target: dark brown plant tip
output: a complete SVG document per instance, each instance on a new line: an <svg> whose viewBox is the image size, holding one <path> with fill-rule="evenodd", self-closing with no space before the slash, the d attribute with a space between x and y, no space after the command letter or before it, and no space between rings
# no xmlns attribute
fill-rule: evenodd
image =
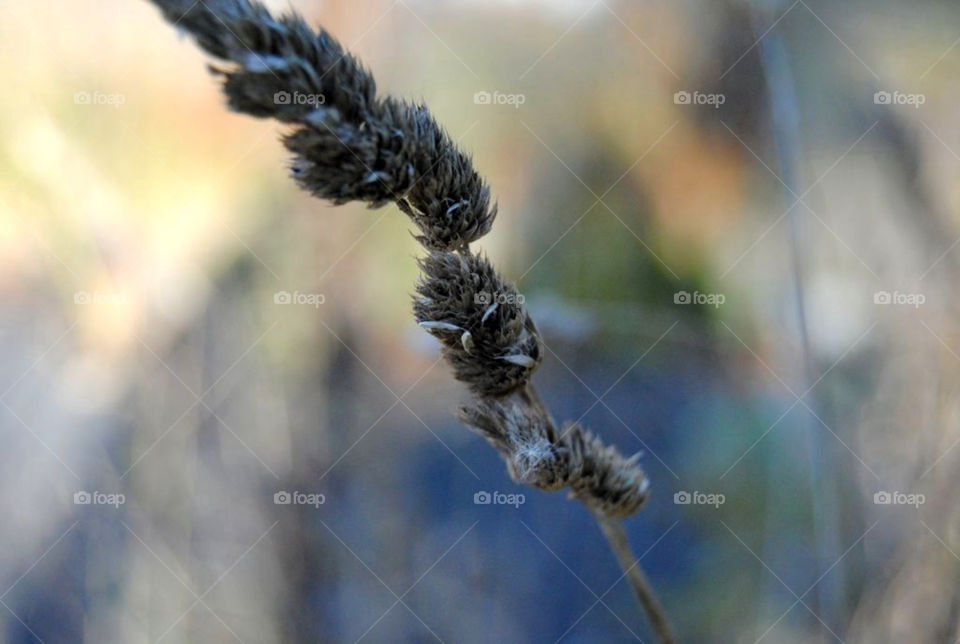
<svg viewBox="0 0 960 644"><path fill-rule="evenodd" d="M481 396L503 396L524 387L542 360L543 353L541 339L523 303L523 298L512 285L501 277L487 259L479 255L434 251L419 262L423 274L416 288L417 294L414 299L414 314L419 324L443 343L445 356L453 367L456 378L467 384L473 392Z"/></svg>
<svg viewBox="0 0 960 644"><path fill-rule="evenodd" d="M601 514L610 517L625 517L636 513L647 500L650 482L638 464L640 454L628 458L621 455L615 447L606 445L600 438L575 422L563 431L561 444L569 450L571 495Z"/></svg>
<svg viewBox="0 0 960 644"><path fill-rule="evenodd" d="M420 231L416 238L430 250L462 249L489 232L497 212L489 190L469 159L424 107L390 97L378 98L374 79L367 69L322 28L315 32L296 14L275 19L260 3L243 0L154 0L170 21L187 30L207 52L225 63L211 69L223 77L223 88L232 110L263 118L270 117L294 127L282 140L294 156L291 166L296 182L312 194L339 204L358 200L376 208L394 201Z"/></svg>

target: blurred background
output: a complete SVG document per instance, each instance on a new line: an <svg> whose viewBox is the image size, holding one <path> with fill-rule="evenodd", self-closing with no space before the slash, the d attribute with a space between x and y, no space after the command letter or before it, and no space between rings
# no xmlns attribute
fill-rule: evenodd
<svg viewBox="0 0 960 644"><path fill-rule="evenodd" d="M640 452L653 486L650 503L625 527L684 642L953 642L960 638L960 510L955 501L960 459L960 332L955 284L958 270L960 13L951 2L520 0L290 0L267 3L277 12L292 8L325 27L371 67L382 91L426 102L489 180L501 208L494 231L478 244L524 293L549 349L535 380L558 421L578 419L625 453ZM651 634L596 525L579 503L512 484L495 452L452 419L465 395L409 312L418 248L397 208L330 207L301 193L287 176L280 125L228 113L204 56L146 1L0 2L0 294L0 441L0 633L7 642L651 642ZM512 504L473 502L481 493L524 494Z"/></svg>

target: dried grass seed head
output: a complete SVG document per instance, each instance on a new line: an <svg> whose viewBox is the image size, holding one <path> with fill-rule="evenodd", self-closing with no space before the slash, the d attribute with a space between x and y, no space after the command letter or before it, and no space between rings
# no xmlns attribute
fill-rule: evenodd
<svg viewBox="0 0 960 644"><path fill-rule="evenodd" d="M502 399L484 398L461 408L458 415L461 421L483 437L500 452L507 464L509 473L514 481L546 490L556 490L568 484L569 456L567 448L557 444L557 439L553 426L549 421L526 406L515 402L512 398Z"/></svg>
<svg viewBox="0 0 960 644"><path fill-rule="evenodd" d="M558 438L546 411L512 396L510 402L493 400L524 388L543 357L540 338L513 286L500 277L486 259L470 254L468 245L488 232L497 213L488 189L470 161L423 107L390 98L378 99L373 76L326 31L313 31L296 13L275 19L261 3L251 0L152 0L172 23L192 34L202 49L227 64L213 70L224 77L224 87L231 109L260 117L270 117L294 126L283 142L296 155L291 166L298 183L313 194L340 203L357 200L376 207L394 200L419 229L418 239L432 252L421 264L424 274L418 285L414 309L419 322L442 341L457 378L467 383L480 400L462 412L462 418L502 451L516 480L547 489L569 484L575 497L606 516L624 516L636 511L646 499L648 483L635 458L625 458L577 424Z"/></svg>
<svg viewBox="0 0 960 644"><path fill-rule="evenodd" d="M481 396L502 396L522 388L539 365L543 355L541 339L516 289L499 275L487 259L478 255L435 251L419 262L423 273L416 287L417 295L414 299L414 313L419 324L443 342L445 356L452 365L456 378L467 384L473 392Z"/></svg>
<svg viewBox="0 0 960 644"><path fill-rule="evenodd" d="M579 500L593 511L608 517L625 517L637 512L647 499L650 482L637 463L638 457L624 458L614 447L605 445L598 437L578 424L569 425L564 432L558 433L549 417L540 409L518 395L497 399L483 398L459 410L459 419L482 436L500 452L514 481L547 490L569 487L571 497Z"/></svg>
<svg viewBox="0 0 960 644"><path fill-rule="evenodd" d="M594 434L575 422L562 432L561 442L569 450L571 495L603 515L614 517L626 517L638 511L648 497L649 481L637 462L640 456L624 457L612 446L607 446Z"/></svg>
<svg viewBox="0 0 960 644"><path fill-rule="evenodd" d="M284 137L284 144L295 155L291 166L295 180L310 193L338 204L359 200L375 208L394 201L419 229L418 240L428 249L451 250L465 247L488 232L497 213L488 188L467 157L424 107L388 97L377 99L374 77L325 30L314 31L296 13L275 19L260 3L244 0L153 0L169 20L190 32L205 51L229 64L213 69L224 77L224 89L231 109L260 117L272 117L296 127Z"/></svg>

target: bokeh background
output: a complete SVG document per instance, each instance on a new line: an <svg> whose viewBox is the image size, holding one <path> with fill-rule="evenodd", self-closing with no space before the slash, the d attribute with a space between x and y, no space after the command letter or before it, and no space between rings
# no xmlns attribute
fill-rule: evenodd
<svg viewBox="0 0 960 644"><path fill-rule="evenodd" d="M550 349L535 380L558 421L579 419L625 453L640 452L652 483L651 501L626 527L684 642L954 642L960 637L960 508L958 504L960 326L957 319L960 13L950 1L556 1L288 0L267 3L277 11L293 8L327 28L371 67L383 91L425 101L489 180L501 208L494 231L479 244L521 289ZM7 642L621 642L652 639L627 585L586 510L558 495L517 488L492 450L450 415L465 395L409 313L418 247L397 208L330 207L299 192L287 176L279 125L228 113L202 54L146 1L96 0L64 3L4 0L0 4L0 330L3 345L0 369L0 633ZM526 495L520 506L474 504L480 491ZM323 504L276 504L282 491L323 495Z"/></svg>

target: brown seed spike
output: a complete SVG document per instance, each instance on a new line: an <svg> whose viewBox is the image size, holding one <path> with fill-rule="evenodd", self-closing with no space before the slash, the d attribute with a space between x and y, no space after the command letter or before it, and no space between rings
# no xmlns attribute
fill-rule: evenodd
<svg viewBox="0 0 960 644"><path fill-rule="evenodd" d="M274 118L294 127L282 140L295 157L295 181L312 194L339 204L358 200L376 208L394 201L420 231L416 238L429 250L461 249L489 232L498 209L491 202L490 191L468 157L423 106L389 97L378 97L373 76L326 31L315 32L296 14L274 19L262 4L246 0L154 0L169 20L191 33L204 50L226 63L211 69L223 78L223 89L232 110L256 116Z"/></svg>
<svg viewBox="0 0 960 644"><path fill-rule="evenodd" d="M417 286L417 296L414 301L414 313L419 323L443 343L445 356L453 366L456 377L481 396L502 396L522 388L539 365L543 356L542 344L534 324L515 288L500 276L486 258L468 253L456 253L435 251L420 262L423 275Z"/></svg>
<svg viewBox="0 0 960 644"><path fill-rule="evenodd" d="M487 439L503 456L512 478L517 482L549 490L568 487L572 496L603 516L622 517L635 513L645 502L648 494L649 482L644 472L636 463L636 458L625 458L615 448L605 445L593 434L575 423L559 435L551 419L523 396L497 399L482 399L460 410L459 416L462 421Z"/></svg>
<svg viewBox="0 0 960 644"><path fill-rule="evenodd" d="M564 430L562 442L569 450L571 471L570 476L571 495L593 509L606 516L623 517L633 514L642 506L648 497L649 482L643 471L636 463L637 457L624 458L613 446L607 446L595 435L578 424L573 424Z"/></svg>
<svg viewBox="0 0 960 644"><path fill-rule="evenodd" d="M413 309L420 325L440 340L457 378L467 384L477 399L461 411L461 419L485 437L504 456L513 480L548 491L569 486L572 495L592 510L662 642L675 641L663 611L640 570L617 518L636 512L647 498L648 481L634 458L626 458L576 423L560 434L529 380L543 358L543 343L515 287L500 276L486 258L472 254L468 246L489 231L497 213L489 189L472 164L424 106L378 95L372 75L325 30L314 31L296 14L276 18L257 0L152 0L170 22L188 31L202 48L222 62L213 72L220 75L231 109L259 117L271 117L291 127L283 142L294 155L290 169L301 188L338 204L357 200L375 208L394 201L419 230L416 237L430 253L420 264L423 274L417 285Z"/></svg>

